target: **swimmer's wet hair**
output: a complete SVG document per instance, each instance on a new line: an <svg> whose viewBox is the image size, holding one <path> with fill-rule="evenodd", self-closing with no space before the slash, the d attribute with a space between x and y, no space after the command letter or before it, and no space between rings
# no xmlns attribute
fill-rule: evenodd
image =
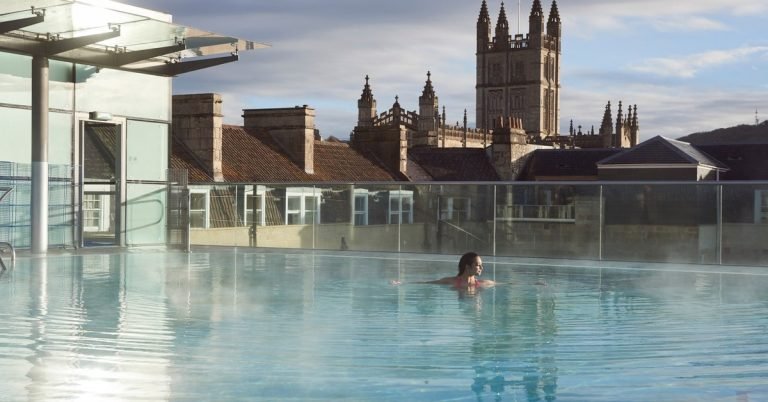
<svg viewBox="0 0 768 402"><path fill-rule="evenodd" d="M461 276L464 272L466 268L467 265L471 265L475 259L479 256L477 253L473 252L466 252L460 259L458 265L458 275Z"/></svg>

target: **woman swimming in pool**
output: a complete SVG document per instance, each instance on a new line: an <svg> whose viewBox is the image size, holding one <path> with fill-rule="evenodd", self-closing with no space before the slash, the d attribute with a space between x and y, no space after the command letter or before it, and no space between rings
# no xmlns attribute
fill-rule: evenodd
<svg viewBox="0 0 768 402"><path fill-rule="evenodd" d="M455 276L446 277L438 280L426 282L426 283L447 284L454 286L455 288L462 289L494 286L495 282L491 280L482 280L477 278L482 274L483 268L481 256L474 252L468 252L461 256L458 265L458 274Z"/></svg>

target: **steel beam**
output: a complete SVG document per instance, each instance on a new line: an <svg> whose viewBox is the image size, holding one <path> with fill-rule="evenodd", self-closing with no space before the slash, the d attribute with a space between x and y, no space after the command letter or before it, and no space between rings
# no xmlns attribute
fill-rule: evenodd
<svg viewBox="0 0 768 402"><path fill-rule="evenodd" d="M44 22L44 15L36 15L32 17L25 18L0 22L0 34L4 34L9 32L23 28L43 22Z"/></svg>
<svg viewBox="0 0 768 402"><path fill-rule="evenodd" d="M167 76L174 76L227 63L237 61L239 58L237 54L234 54L229 56L196 60L174 63L169 63L162 65L129 70L134 72Z"/></svg>

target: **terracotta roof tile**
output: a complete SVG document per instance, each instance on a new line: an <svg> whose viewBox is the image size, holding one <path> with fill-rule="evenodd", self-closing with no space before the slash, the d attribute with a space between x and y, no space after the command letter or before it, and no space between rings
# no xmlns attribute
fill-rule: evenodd
<svg viewBox="0 0 768 402"><path fill-rule="evenodd" d="M222 172L226 182L261 182L278 183L282 182L363 181L395 181L393 175L347 144L339 141L314 141L314 174L308 174L290 159L277 143L268 133L255 130L247 130L240 126L224 125L222 136ZM212 178L183 145L174 141L170 166L175 169L185 169L189 171L189 181L194 182L213 182Z"/></svg>
<svg viewBox="0 0 768 402"><path fill-rule="evenodd" d="M393 176L384 169L347 144L338 142L324 142L316 141L314 146L315 152L314 165L315 173L321 180L336 181L394 181Z"/></svg>
<svg viewBox="0 0 768 402"><path fill-rule="evenodd" d="M213 178L199 165L187 148L177 141L172 141L171 148L170 166L172 169L185 170L188 172L188 182L212 182Z"/></svg>

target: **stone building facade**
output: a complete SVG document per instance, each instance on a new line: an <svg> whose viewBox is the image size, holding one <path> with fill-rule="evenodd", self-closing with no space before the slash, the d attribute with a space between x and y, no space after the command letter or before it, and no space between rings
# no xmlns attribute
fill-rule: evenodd
<svg viewBox="0 0 768 402"><path fill-rule="evenodd" d="M395 128L407 147L456 148L488 148L493 142L493 132L499 122L520 121L525 140L514 145L533 145L557 148L628 148L637 144L639 129L636 105L629 107L625 118L620 101L615 125L609 101L598 132L573 128L573 122L567 134L559 134L560 110L560 63L562 26L556 0L552 3L546 23L540 0L534 0L529 17L529 33L510 36L509 25L504 7L502 2L493 37L487 3L483 0L477 24L476 83L476 128L468 128L466 109L462 123L447 124L444 106L441 112L430 71L418 102L418 110L410 111L402 107L397 96L391 108L379 115L367 75L361 97L358 101L358 121L351 138L353 143L369 142L378 137L387 137L383 133Z"/></svg>
<svg viewBox="0 0 768 402"><path fill-rule="evenodd" d="M485 0L483 0L477 24L476 101L476 123L478 128L493 129L498 117L511 117L522 120L525 132L529 137L542 139L558 135L560 100L560 64L562 27L557 4L553 1L546 24L540 0L534 0L529 17L529 33L511 36L505 9L502 3L493 35L491 29L491 20Z"/></svg>

